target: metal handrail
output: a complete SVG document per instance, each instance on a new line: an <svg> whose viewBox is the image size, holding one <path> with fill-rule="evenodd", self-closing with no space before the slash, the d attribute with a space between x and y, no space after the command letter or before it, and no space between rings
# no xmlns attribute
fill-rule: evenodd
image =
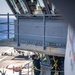
<svg viewBox="0 0 75 75"><path fill-rule="evenodd" d="M0 33L8 31L6 30L1 30ZM15 29L11 29L10 31L14 30ZM13 34L14 34L14 33L13 32Z"/></svg>
<svg viewBox="0 0 75 75"><path fill-rule="evenodd" d="M56 39L59 39L59 38L67 38L62 36L62 37L60 36L58 37L58 36L47 36L45 32L45 27L49 27L49 26L44 25L44 24L46 20L44 19L49 16L49 17L56 17L56 16L59 16L59 17L61 16L60 14L55 14L55 15L52 15L52 14L38 14L38 15L32 15L32 14L0 14L0 16L6 16L7 17L7 22L1 22L0 24L7 24L8 27L8 30L7 30L8 32L5 32L5 31L0 31L0 33L3 33L3 34L8 34L8 40L10 37L9 37L9 34L14 34L14 35L18 35L18 38L17 39L18 39L18 43L17 44L18 44L18 46L20 46L20 42L19 41L20 41L20 37L21 35L24 35L24 36L38 37L39 38L39 37L42 37L43 39L42 41L43 41L43 47L45 47L45 38L56 38ZM44 34L41 35L40 33L39 35L32 35L32 34L21 34L19 33L19 27L20 25L19 25L19 17L29 17L30 18L32 17L37 18L33 16L37 16L38 17L38 16L41 16L42 18L43 25L39 27L43 27L43 30L44 32L43 32ZM13 33L13 32L10 32L10 29L9 28L10 25L14 25L14 24L12 24L13 22L11 22L9 21L10 18L9 18L9 16L16 16L17 19L17 26L18 26L18 28L17 28L17 33L16 32ZM37 26L36 24L35 26ZM34 25L31 25L34 26ZM45 35L44 35L45 34Z"/></svg>
<svg viewBox="0 0 75 75"><path fill-rule="evenodd" d="M52 72L55 73L64 73L64 71L61 71L49 70L52 74ZM30 69L35 70L42 72L39 74L43 75L42 74L43 71L47 71L48 70L41 70L33 68ZM25 75L29 75L29 71L28 73Z"/></svg>
<svg viewBox="0 0 75 75"><path fill-rule="evenodd" d="M57 16L62 17L62 15L60 14L54 14L56 15L48 14L19 14L18 16L29 16L27 15L31 16L35 16L33 15L38 16ZM9 16L16 16L18 15L16 14L9 14ZM7 14L0 14L0 16L7 16Z"/></svg>
<svg viewBox="0 0 75 75"><path fill-rule="evenodd" d="M30 36L39 37L44 37L40 35L35 35L27 34L19 34L20 35ZM62 37L50 36L44 36L45 37L56 38L65 38L67 37ZM19 33L8 33L10 34L14 34L19 35L17 34ZM7 34L7 32L4 33ZM12 30L13 30L13 29L12 28ZM11 30L10 29L10 31L11 31Z"/></svg>
<svg viewBox="0 0 75 75"><path fill-rule="evenodd" d="M29 64L32 62L27 63L19 72L19 75L22 75L21 71L22 73L22 69L24 69L28 64L28 73L24 75L29 75L29 72L33 72L32 71L32 70L36 70L42 72L39 74L43 75L42 74L43 71L48 71L43 69L43 70L42 70L31 67L29 67ZM48 72L49 70L52 74L52 72L56 73L60 73L58 72L63 73L64 73L64 71L52 70L50 70L52 69L46 66L46 68L49 68ZM29 68L31 68L31 71L29 71ZM34 73L32 73L32 74L33 74Z"/></svg>
<svg viewBox="0 0 75 75"><path fill-rule="evenodd" d="M9 23L5 22L1 22L3 23L0 23L0 25L6 24L6 25ZM10 23L9 24L10 25L14 25L14 23L12 22Z"/></svg>

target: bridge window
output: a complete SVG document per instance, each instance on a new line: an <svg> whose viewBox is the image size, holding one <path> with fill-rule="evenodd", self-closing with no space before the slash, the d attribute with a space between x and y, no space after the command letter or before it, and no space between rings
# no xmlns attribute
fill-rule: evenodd
<svg viewBox="0 0 75 75"><path fill-rule="evenodd" d="M36 8L34 12L32 13L35 14L43 14L45 11L45 7L43 1L44 0L37 0Z"/></svg>
<svg viewBox="0 0 75 75"><path fill-rule="evenodd" d="M13 7L17 13L20 13L14 1L15 0L10 0L11 3Z"/></svg>
<svg viewBox="0 0 75 75"><path fill-rule="evenodd" d="M28 11L23 1L24 0L19 0L20 3L24 11L24 13L28 13Z"/></svg>

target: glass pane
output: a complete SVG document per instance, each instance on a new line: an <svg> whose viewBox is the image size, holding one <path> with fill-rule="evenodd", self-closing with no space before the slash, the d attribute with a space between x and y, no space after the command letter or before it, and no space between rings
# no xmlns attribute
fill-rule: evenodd
<svg viewBox="0 0 75 75"><path fill-rule="evenodd" d="M24 11L24 13L28 13L28 11L23 1L24 0L19 0L20 3Z"/></svg>
<svg viewBox="0 0 75 75"><path fill-rule="evenodd" d="M44 0L38 0L39 4L40 2L41 7L45 7L43 1Z"/></svg>
<svg viewBox="0 0 75 75"><path fill-rule="evenodd" d="M17 13L20 13L14 1L15 0L10 0L11 3L13 7Z"/></svg>
<svg viewBox="0 0 75 75"><path fill-rule="evenodd" d="M42 0L37 0L36 9L33 14L43 14L45 12L45 8L44 4Z"/></svg>

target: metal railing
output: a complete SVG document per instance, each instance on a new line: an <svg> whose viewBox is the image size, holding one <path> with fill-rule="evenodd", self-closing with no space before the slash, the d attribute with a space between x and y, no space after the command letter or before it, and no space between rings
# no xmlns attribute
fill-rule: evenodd
<svg viewBox="0 0 75 75"><path fill-rule="evenodd" d="M46 69L41 69L41 70L34 68L32 67L34 66L29 66L31 62L27 63L19 72L19 75L34 75L34 70L40 71L40 75L47 75L47 72L50 71L50 74L48 75L62 75L63 74L64 75L64 71L59 71L55 69L56 70L51 70L51 68L46 66L46 68L48 68L48 70ZM23 69L26 68L28 69L28 71L27 74L22 74L22 69ZM42 73L45 72L46 72L46 74ZM30 69L31 67L31 70L29 70ZM43 65L42 64L42 66L43 66Z"/></svg>
<svg viewBox="0 0 75 75"><path fill-rule="evenodd" d="M8 39L12 37L10 35L11 33L10 33L12 31L14 32L14 21L13 21L13 18L12 19L10 19L12 15L10 15L8 12L7 14L0 14L0 36L3 37L3 35L7 37L2 39L2 38L0 38L0 40L3 40L3 39ZM10 26L13 26L13 28L10 28ZM14 37L14 33L13 33L13 37ZM1 36L2 33L2 36ZM13 16L15 16L13 15ZM11 20L12 20L12 21ZM13 21L13 22L12 22Z"/></svg>
<svg viewBox="0 0 75 75"><path fill-rule="evenodd" d="M14 69L15 67L13 65L13 69L12 70L13 70L13 74L15 74L15 72L18 72L18 75L34 75L34 70L40 71L40 75L48 75L47 72L51 72L50 73L49 75L64 75L64 71L51 70L51 68L46 66L46 68L49 68L44 70L45 69L38 70L40 69L32 68L34 67L30 64L33 62L28 62L30 63L25 64L21 69L17 70ZM0 71L0 72L2 75L6 75L7 71L6 69L5 71L3 67L3 71ZM24 68L24 72L23 70ZM43 72L44 72L44 73L43 74ZM44 74L45 73L47 74Z"/></svg>
<svg viewBox="0 0 75 75"><path fill-rule="evenodd" d="M43 38L41 45L42 44L43 45L43 49L44 51L46 47L46 43L50 46L51 45L53 46L58 45L58 43L48 42L50 43L48 43L44 40L47 38L53 38L57 39L61 38L65 39L67 37L63 37L57 36L59 37L53 36L47 36L46 33L46 27L50 27L45 25L47 24L45 24L46 22L46 17L51 17L49 18L54 17L60 16L59 17L61 16L58 14L54 15L54 16L50 14L45 14L47 15L43 14L39 15L41 14L37 15L27 14L11 14L7 13L9 14L0 14L0 16L7 16L7 22L0 22L0 25L5 25L6 23L7 27L7 30L1 30L0 33L2 33L7 34L8 40L10 37L10 33L12 35L13 34L19 36L17 38L18 42L17 40L17 45L20 46L21 41L20 36L23 36L32 37L32 36L36 38L36 37L40 38L39 37ZM19 17L35 17L33 16L40 17L38 16L42 17L43 26L39 26L43 28L43 35L39 35L25 34L20 34L19 20ZM10 22L10 16L15 16L17 21L17 33L15 32L16 33L12 32L10 32L14 30L15 29L11 29L11 31L9 26L11 25L15 25L14 24L13 22ZM67 45L63 44L61 44L60 43L61 47L63 46L64 47ZM39 42L38 40L36 43ZM53 45L51 44L52 43L53 43ZM32 26L34 26L33 24ZM32 40L31 42L33 42ZM35 26L36 26L36 25L35 24ZM27 41L27 40L26 39L26 41ZM35 41L34 40L34 42L35 42ZM29 42L29 44L30 44L30 43Z"/></svg>

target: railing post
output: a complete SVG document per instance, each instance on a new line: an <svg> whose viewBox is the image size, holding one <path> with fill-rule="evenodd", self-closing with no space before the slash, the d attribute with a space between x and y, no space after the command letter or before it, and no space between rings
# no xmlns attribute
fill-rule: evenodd
<svg viewBox="0 0 75 75"><path fill-rule="evenodd" d="M46 27L45 29L46 25L45 27L46 23L45 14L43 16L43 27L44 25L43 30L43 50L46 50L45 43L45 35Z"/></svg>
<svg viewBox="0 0 75 75"><path fill-rule="evenodd" d="M8 40L9 38L9 13L7 13L7 26L8 30L7 28L8 32Z"/></svg>
<svg viewBox="0 0 75 75"><path fill-rule="evenodd" d="M13 67L13 75L14 73L14 65Z"/></svg>
<svg viewBox="0 0 75 75"><path fill-rule="evenodd" d="M28 64L28 75L29 75L29 62Z"/></svg>
<svg viewBox="0 0 75 75"><path fill-rule="evenodd" d="M23 75L21 73L21 70L19 70L19 75Z"/></svg>
<svg viewBox="0 0 75 75"><path fill-rule="evenodd" d="M18 46L20 46L19 37L19 14L17 14L17 31L18 37L17 35Z"/></svg>

